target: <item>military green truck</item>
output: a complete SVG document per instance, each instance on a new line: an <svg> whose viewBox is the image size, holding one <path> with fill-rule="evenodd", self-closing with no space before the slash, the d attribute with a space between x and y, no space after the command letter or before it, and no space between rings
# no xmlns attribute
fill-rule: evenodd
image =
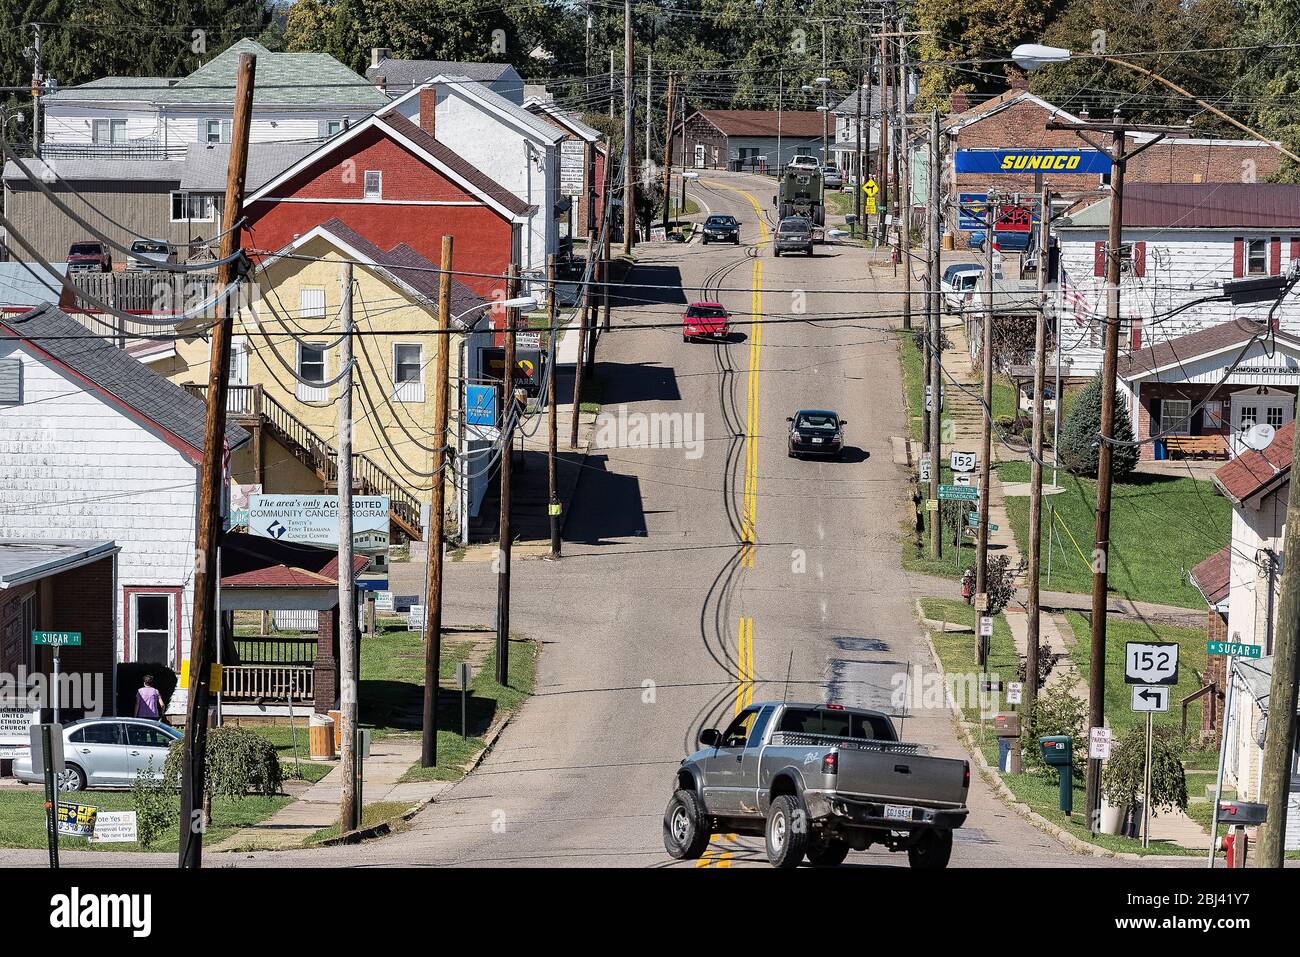
<svg viewBox="0 0 1300 957"><path fill-rule="evenodd" d="M774 198L774 205L777 209L779 219L797 216L807 219L816 227L823 227L825 223L824 186L821 170L790 166L783 171L778 182L778 193Z"/></svg>

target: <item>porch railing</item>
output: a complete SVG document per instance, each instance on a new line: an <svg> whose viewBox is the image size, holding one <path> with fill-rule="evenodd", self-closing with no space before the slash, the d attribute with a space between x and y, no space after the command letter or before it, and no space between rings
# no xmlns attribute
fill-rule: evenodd
<svg viewBox="0 0 1300 957"><path fill-rule="evenodd" d="M222 672L223 698L228 701L261 700L285 702L291 697L295 702L314 699L314 669L308 666L272 665L233 665L224 667Z"/></svg>

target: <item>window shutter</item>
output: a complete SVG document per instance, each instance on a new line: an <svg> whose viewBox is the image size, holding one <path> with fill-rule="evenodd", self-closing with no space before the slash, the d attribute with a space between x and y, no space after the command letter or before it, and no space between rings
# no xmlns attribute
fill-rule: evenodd
<svg viewBox="0 0 1300 957"><path fill-rule="evenodd" d="M232 137L232 120L220 120L220 139L223 144L230 144Z"/></svg>
<svg viewBox="0 0 1300 957"><path fill-rule="evenodd" d="M1106 244L1100 240L1094 243L1094 276L1103 278L1106 274Z"/></svg>
<svg viewBox="0 0 1300 957"><path fill-rule="evenodd" d="M1146 241L1139 241L1133 244L1133 258L1134 272L1137 277L1144 277L1146 269Z"/></svg>
<svg viewBox="0 0 1300 957"><path fill-rule="evenodd" d="M201 118L196 122L197 130L197 142L203 144L207 142L206 135L208 120Z"/></svg>
<svg viewBox="0 0 1300 957"><path fill-rule="evenodd" d="M1274 276L1281 274L1281 241L1280 237L1275 236L1270 238L1269 247L1269 275Z"/></svg>
<svg viewBox="0 0 1300 957"><path fill-rule="evenodd" d="M1292 236L1289 242L1289 259L1292 263L1300 259L1300 237Z"/></svg>
<svg viewBox="0 0 1300 957"><path fill-rule="evenodd" d="M0 360L0 405L22 405L22 363L17 357L7 357Z"/></svg>
<svg viewBox="0 0 1300 957"><path fill-rule="evenodd" d="M1241 278L1244 274L1245 270L1244 257L1244 240L1241 236L1233 239L1234 246L1233 253L1233 278Z"/></svg>
<svg viewBox="0 0 1300 957"><path fill-rule="evenodd" d="M1130 333L1130 347L1131 351L1136 352L1142 348L1142 322L1141 318L1135 317L1131 320Z"/></svg>

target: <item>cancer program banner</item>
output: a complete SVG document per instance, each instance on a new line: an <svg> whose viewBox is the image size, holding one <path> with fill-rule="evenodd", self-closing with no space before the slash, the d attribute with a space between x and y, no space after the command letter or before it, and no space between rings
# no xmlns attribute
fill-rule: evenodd
<svg viewBox="0 0 1300 957"><path fill-rule="evenodd" d="M338 515L338 495L302 495L256 494L249 496L248 531L253 535L336 550L339 544ZM353 546L356 553L371 560L359 577L358 585L370 589L387 589L388 567L390 499L386 496L352 496Z"/></svg>

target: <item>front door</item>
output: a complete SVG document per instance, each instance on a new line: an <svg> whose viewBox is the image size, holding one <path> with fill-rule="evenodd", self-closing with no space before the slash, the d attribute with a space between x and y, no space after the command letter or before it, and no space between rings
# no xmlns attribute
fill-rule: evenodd
<svg viewBox="0 0 1300 957"><path fill-rule="evenodd" d="M721 742L712 755L705 759L705 804L712 814L727 815L736 813L740 809L741 769L745 748L759 711L755 706L744 710L723 730Z"/></svg>
<svg viewBox="0 0 1300 957"><path fill-rule="evenodd" d="M1232 428L1234 432L1240 432L1256 425L1267 424L1276 429L1290 422L1294 416L1295 396L1274 389L1261 390L1246 390L1232 396Z"/></svg>
<svg viewBox="0 0 1300 957"><path fill-rule="evenodd" d="M704 144L695 144L695 167L701 169L705 167L706 157L706 148Z"/></svg>

